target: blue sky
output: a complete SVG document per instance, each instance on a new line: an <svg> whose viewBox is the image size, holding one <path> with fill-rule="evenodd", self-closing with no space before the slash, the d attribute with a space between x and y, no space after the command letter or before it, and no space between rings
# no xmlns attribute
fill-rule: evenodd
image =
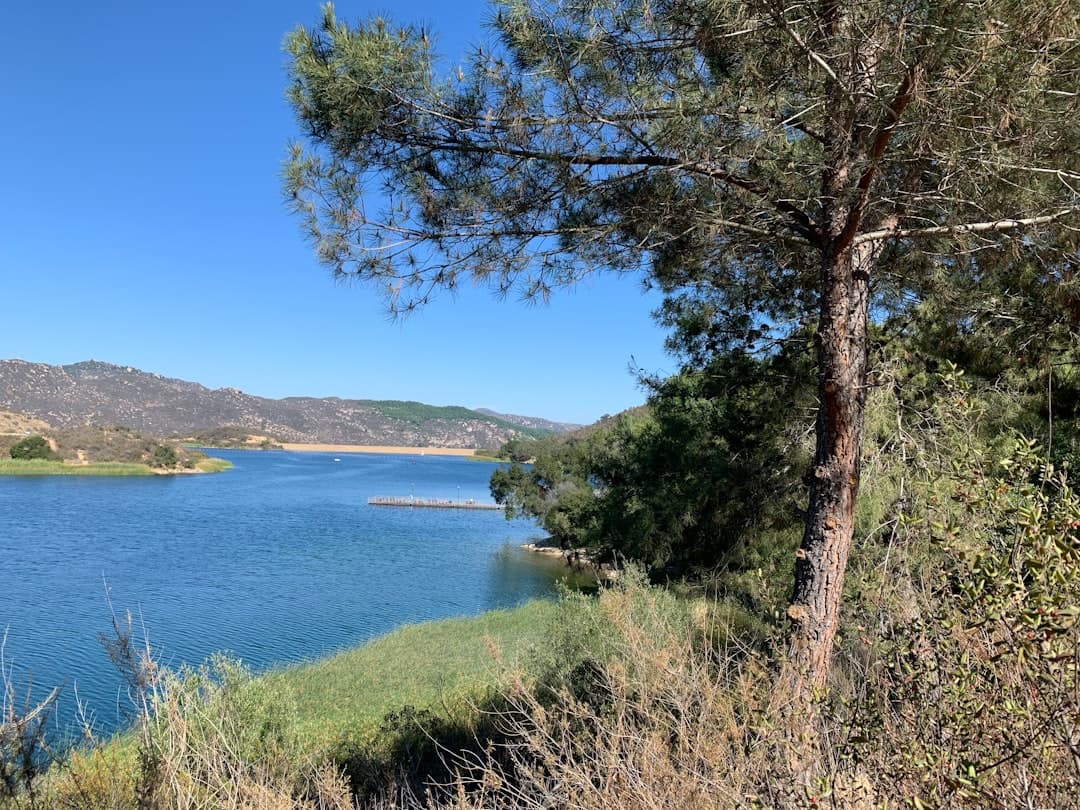
<svg viewBox="0 0 1080 810"><path fill-rule="evenodd" d="M284 96L287 71L282 39L296 24L315 25L321 12L317 1L143 3L64 1L47 4L11 3L5 9L6 45L0 52L1 147L5 156L0 209L0 356L57 364L92 358L268 397L299 395L422 400L586 422L641 402L645 398L628 369L631 359L649 373L670 369L674 363L662 353L663 336L648 316L660 299L642 292L637 278L600 276L540 307L498 300L485 290L471 289L442 297L406 321L392 322L373 288L336 284L317 262L282 200L279 176L287 142L297 131ZM375 14L429 25L451 65L485 34L486 3L405 0L394 6L339 1L336 13L349 21Z"/></svg>

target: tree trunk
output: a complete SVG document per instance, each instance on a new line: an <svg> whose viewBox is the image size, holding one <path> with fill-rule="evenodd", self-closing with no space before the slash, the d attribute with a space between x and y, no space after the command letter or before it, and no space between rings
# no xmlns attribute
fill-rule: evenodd
<svg viewBox="0 0 1080 810"><path fill-rule="evenodd" d="M796 556L794 590L788 613L791 620L790 660L795 680L796 704L807 705L815 690L825 686L839 617L844 576L854 529L854 512L859 483L866 392L869 273L881 249L873 242L848 248L824 251L822 258L821 303L817 341L819 380L819 407L816 426L816 447L809 491L809 503L803 539Z"/></svg>

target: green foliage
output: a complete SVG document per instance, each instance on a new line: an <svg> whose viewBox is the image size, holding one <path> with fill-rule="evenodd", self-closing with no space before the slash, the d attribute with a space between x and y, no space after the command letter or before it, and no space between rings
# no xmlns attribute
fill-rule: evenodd
<svg viewBox="0 0 1080 810"><path fill-rule="evenodd" d="M898 797L917 807L1050 806L1071 806L1079 786L1071 754L1080 708L1080 623L1080 499L1063 473L1048 463L1035 441L1000 428L1003 416L995 406L995 392L952 365L940 376L933 403L900 434L906 457L891 465L904 481L881 543L868 541L850 576L844 650L858 688L846 707L833 706L838 721L851 727L851 745L843 754L851 765L889 781Z"/></svg>
<svg viewBox="0 0 1080 810"><path fill-rule="evenodd" d="M809 361L802 349L794 348L763 360L738 352L716 358L703 369L687 371L654 385L647 412L616 416L585 434L510 447L512 454L536 456L531 466L515 463L492 474L491 491L496 500L507 505L507 516L533 516L565 547L588 547L671 572L706 569L729 560L753 534L797 523L796 500L801 498L800 476L809 459L800 427L808 422L813 403L806 381ZM786 384L787 398L779 399L775 391Z"/></svg>
<svg viewBox="0 0 1080 810"><path fill-rule="evenodd" d="M1080 460L1080 439L1075 428L1080 409L1080 283L1073 263L1057 264L1028 246L1019 246L1012 262L987 267L980 273L941 272L928 277L920 305L888 326L900 332L906 355L907 374L913 377L922 370L922 378L911 381L926 388L936 374L952 363L964 370L968 377L1003 388L1013 394L1011 426L1040 440L1055 463Z"/></svg>
<svg viewBox="0 0 1080 810"><path fill-rule="evenodd" d="M418 425L432 420L477 421L484 421L529 437L538 438L550 434L551 431L535 428L530 428L514 424L502 419L458 406L435 406L413 401L379 400L368 403L385 417Z"/></svg>
<svg viewBox="0 0 1080 810"><path fill-rule="evenodd" d="M720 332L745 343L788 333L813 315L830 210L853 206L851 225L861 232L922 229L1076 210L1074 173L1055 174L1071 164L1080 136L1074 91L1080 72L1074 43L1080 11L1073 0L1038 9L1010 0L979 3L891 0L843 6L796 3L609 0L574 5L545 0L506 0L495 5L492 35L461 67L440 64L427 30L374 19L349 26L327 5L319 27L293 31L285 45L292 59L289 94L308 147L294 145L285 186L323 262L336 273L374 281L399 311L413 308L433 293L471 280L541 298L595 270L645 271L664 291L707 298ZM901 306L907 285L934 268L983 272L995 251L971 251L969 260L943 260L948 238L930 231L892 243L888 273L876 278L880 300ZM1000 241L1003 226L947 235L980 247ZM843 169L843 201L823 186L822 173ZM392 191L393 206L360 198L378 190Z"/></svg>
<svg viewBox="0 0 1080 810"><path fill-rule="evenodd" d="M51 460L57 458L46 439L39 435L32 435L21 440L11 447L9 454L12 459L23 460Z"/></svg>
<svg viewBox="0 0 1080 810"><path fill-rule="evenodd" d="M152 467L158 468L169 469L177 466L180 462L180 458L175 447L169 444L158 444L152 451L150 457L150 463Z"/></svg>
<svg viewBox="0 0 1080 810"><path fill-rule="evenodd" d="M586 546L598 527L594 526L596 513L595 494L589 480L591 459L596 446L604 437L597 432L585 437L572 436L565 438L555 437L510 447L508 453L529 459L529 454L536 454L529 468L516 461L507 467L497 469L491 477L491 492L496 502L505 504L507 520L522 516L534 517L564 547Z"/></svg>
<svg viewBox="0 0 1080 810"><path fill-rule="evenodd" d="M502 445L494 455L503 460L508 460L520 464L529 462L535 457L537 447L542 446L548 446L550 443L543 445L539 445L533 440L525 440L514 438Z"/></svg>

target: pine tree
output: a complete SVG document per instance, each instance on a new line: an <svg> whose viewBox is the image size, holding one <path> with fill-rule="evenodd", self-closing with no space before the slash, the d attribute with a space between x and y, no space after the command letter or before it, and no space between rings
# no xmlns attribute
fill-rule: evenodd
<svg viewBox="0 0 1080 810"><path fill-rule="evenodd" d="M1006 261L1017 244L1049 267L1076 261L1080 203L1080 1L1024 3L1013 0L820 0L512 0L496 7L494 44L477 50L468 66L441 72L427 31L376 20L349 27L327 6L321 28L290 35L292 99L308 145L295 145L286 175L287 191L325 262L335 273L378 283L397 312L423 304L434 291L470 280L540 298L597 270L640 274L674 297L704 295L712 301L716 331L759 351L810 319L816 321L819 409L805 533L797 556L791 607L791 660L801 701L826 681L858 491L867 370L867 326L872 310L903 307L929 274L977 274Z"/></svg>

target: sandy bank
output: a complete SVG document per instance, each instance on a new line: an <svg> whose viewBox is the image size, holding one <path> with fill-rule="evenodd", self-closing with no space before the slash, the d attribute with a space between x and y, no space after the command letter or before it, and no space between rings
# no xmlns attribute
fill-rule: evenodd
<svg viewBox="0 0 1080 810"><path fill-rule="evenodd" d="M303 443L282 443L281 447L286 450L304 452L364 453L385 454L450 456L469 457L476 453L473 449L463 448L406 447L402 446L378 446L335 444Z"/></svg>

